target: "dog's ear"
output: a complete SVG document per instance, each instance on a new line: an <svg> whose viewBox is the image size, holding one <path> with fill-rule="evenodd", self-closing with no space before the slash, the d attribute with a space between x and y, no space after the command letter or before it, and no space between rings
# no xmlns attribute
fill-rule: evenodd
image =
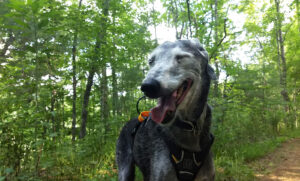
<svg viewBox="0 0 300 181"><path fill-rule="evenodd" d="M201 43L200 42L197 38L194 38L190 39L190 42L197 47L202 47Z"/></svg>
<svg viewBox="0 0 300 181"><path fill-rule="evenodd" d="M200 54L207 62L209 61L209 57L207 52L204 48L203 46L197 38L194 38L190 40L191 44L197 49Z"/></svg>
<svg viewBox="0 0 300 181"><path fill-rule="evenodd" d="M216 78L217 80L216 75L213 68L208 64L207 65L207 70L206 68L207 73L209 76L211 80L216 80Z"/></svg>
<svg viewBox="0 0 300 181"><path fill-rule="evenodd" d="M194 38L190 40L191 42L197 49L203 58L206 60L207 66L206 70L208 75L209 75L210 79L215 80L216 80L216 76L213 68L208 64L209 60L209 56L207 51L203 48L203 46L197 38Z"/></svg>

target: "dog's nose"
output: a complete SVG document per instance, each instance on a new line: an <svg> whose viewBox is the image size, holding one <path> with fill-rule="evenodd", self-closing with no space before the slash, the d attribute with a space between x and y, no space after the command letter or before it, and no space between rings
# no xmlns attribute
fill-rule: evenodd
<svg viewBox="0 0 300 181"><path fill-rule="evenodd" d="M160 88L160 84L157 80L153 79L148 79L144 80L141 86L141 89L147 97L152 98L158 98L159 96Z"/></svg>

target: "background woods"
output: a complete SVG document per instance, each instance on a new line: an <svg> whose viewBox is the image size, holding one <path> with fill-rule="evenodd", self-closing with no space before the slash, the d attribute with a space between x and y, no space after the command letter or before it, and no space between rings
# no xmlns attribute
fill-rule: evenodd
<svg viewBox="0 0 300 181"><path fill-rule="evenodd" d="M252 177L251 170L243 163L264 154L265 150L277 144L278 136L299 129L300 85L300 43L299 0L258 0L254 1L222 0L156 0L72 0L68 1L54 0L1 0L0 5L0 180L77 180L88 179L116 180L116 169L114 152L116 139L122 126L131 118L137 116L135 105L138 98L142 95L139 86L147 69L146 59L150 51L160 42L161 26L174 30L174 39L198 38L208 51L218 79L212 84L209 101L213 108L213 129L216 139L214 148L217 171L217 179L243 179ZM154 104L154 100L141 101L141 110L149 110Z"/></svg>

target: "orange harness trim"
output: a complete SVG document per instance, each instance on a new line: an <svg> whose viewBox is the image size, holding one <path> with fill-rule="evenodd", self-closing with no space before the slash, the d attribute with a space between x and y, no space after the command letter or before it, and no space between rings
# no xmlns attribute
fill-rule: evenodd
<svg viewBox="0 0 300 181"><path fill-rule="evenodd" d="M142 111L138 117L138 121L142 123L145 119L147 119L148 116L149 118L150 111Z"/></svg>

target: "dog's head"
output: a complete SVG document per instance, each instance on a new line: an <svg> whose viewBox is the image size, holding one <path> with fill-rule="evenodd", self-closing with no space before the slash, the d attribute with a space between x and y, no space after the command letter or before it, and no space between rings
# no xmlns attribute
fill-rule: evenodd
<svg viewBox="0 0 300 181"><path fill-rule="evenodd" d="M215 79L215 75L213 69L208 64L209 57L207 52L201 45L198 39L194 39L190 40L179 40L175 42L166 42L159 46L152 52L148 61L150 68L148 73L142 83L141 89L148 98L158 98L158 105L151 110L153 120L158 123L166 124L170 122L178 112L185 112L185 114L189 114L190 110L194 109L196 103L201 95L201 86L203 86L203 82L211 81L209 79Z"/></svg>

